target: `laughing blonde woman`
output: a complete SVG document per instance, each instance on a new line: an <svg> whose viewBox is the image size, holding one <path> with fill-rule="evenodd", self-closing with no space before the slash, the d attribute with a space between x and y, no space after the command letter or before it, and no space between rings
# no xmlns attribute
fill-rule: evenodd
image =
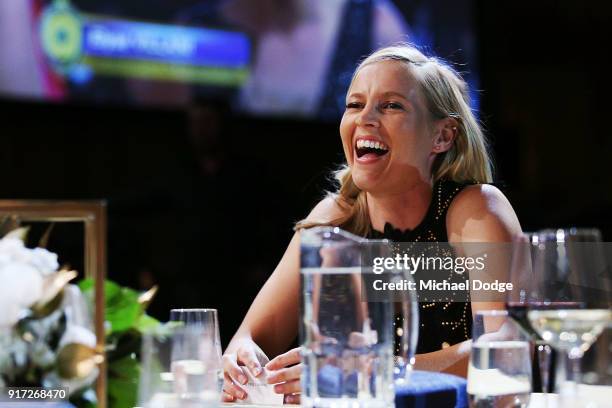
<svg viewBox="0 0 612 408"><path fill-rule="evenodd" d="M246 369L256 376L261 375L264 365L268 372L267 382L275 385L275 392L285 395L285 402L299 402L301 365L298 348L285 352L297 334L300 289L299 266L299 230L316 225L334 225L364 237L385 238L400 242L506 242L521 231L517 217L505 196L492 184L492 167L484 135L469 105L467 84L456 71L436 57L428 57L410 44L379 49L361 62L354 73L346 98L346 108L339 127L347 166L337 173L339 188L317 204L306 218L297 224L297 231L279 264L257 296L224 354L224 400L233 401L245 399ZM476 310L498 308L500 304L463 302L459 303L421 305L419 339L415 368L466 375L472 315Z"/></svg>

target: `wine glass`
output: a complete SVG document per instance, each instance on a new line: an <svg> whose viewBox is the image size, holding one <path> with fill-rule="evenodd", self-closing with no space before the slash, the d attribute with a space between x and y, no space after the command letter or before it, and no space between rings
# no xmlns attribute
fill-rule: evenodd
<svg viewBox="0 0 612 408"><path fill-rule="evenodd" d="M605 286L609 278L599 231L592 229L574 229L543 230L538 233L534 267L536 278L534 284L534 300L527 314L531 325L544 341L548 343L566 357L566 381L557 381L563 405L574 406L578 401L578 384L580 380L580 363L582 357L612 319L612 311L610 307L610 290Z"/></svg>
<svg viewBox="0 0 612 408"><path fill-rule="evenodd" d="M499 407L521 408L526 407L529 402L531 390L531 364L529 338L509 316L506 310L487 310L477 312L474 319L471 356L468 368L468 382L467 389L470 408Z"/></svg>
<svg viewBox="0 0 612 408"><path fill-rule="evenodd" d="M514 239L512 245L512 259L509 276L514 289L506 292L506 305L509 315L533 341L535 345L535 355L533 360L534 376L534 388L546 393L551 391L550 378L553 350L540 336L533 328L527 316L528 310L538 306L536 299L535 284L536 278L534 274L533 263L537 247L537 233L524 233Z"/></svg>

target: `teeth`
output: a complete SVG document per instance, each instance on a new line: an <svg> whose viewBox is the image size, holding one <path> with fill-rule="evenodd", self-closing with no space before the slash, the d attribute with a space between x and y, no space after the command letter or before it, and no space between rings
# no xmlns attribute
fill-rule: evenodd
<svg viewBox="0 0 612 408"><path fill-rule="evenodd" d="M359 139L356 144L357 149L358 148L373 148L383 150L388 150L387 146L384 143L380 142L367 140Z"/></svg>

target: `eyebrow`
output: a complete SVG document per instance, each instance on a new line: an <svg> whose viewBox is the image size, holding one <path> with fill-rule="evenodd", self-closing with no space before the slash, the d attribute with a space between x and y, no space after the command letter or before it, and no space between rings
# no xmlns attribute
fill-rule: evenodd
<svg viewBox="0 0 612 408"><path fill-rule="evenodd" d="M407 97L402 94L398 92L393 91L389 91L382 94L383 98L384 97L394 96L399 97L407 101L409 101Z"/></svg>
<svg viewBox="0 0 612 408"><path fill-rule="evenodd" d="M393 96L398 97L404 100L410 104L412 104L412 102L404 95L398 92L392 91L386 91L388 92L384 92L381 96L385 98ZM354 97L362 97L365 95L364 94L360 92L356 92L348 95L347 98Z"/></svg>

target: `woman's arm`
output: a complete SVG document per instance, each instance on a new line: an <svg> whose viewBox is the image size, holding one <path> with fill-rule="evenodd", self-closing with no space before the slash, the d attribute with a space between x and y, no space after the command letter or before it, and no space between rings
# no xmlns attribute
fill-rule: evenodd
<svg viewBox="0 0 612 408"><path fill-rule="evenodd" d="M449 242L456 243L479 243L512 242L512 237L521 233L520 223L512 207L506 198L496 187L489 185L473 185L466 188L458 194L449 207L446 220ZM436 371L442 371L459 375L466 376L470 349L471 341L466 341L436 352L417 355L415 368ZM471 302L473 315L480 310L504 309L504 302Z"/></svg>
<svg viewBox="0 0 612 408"><path fill-rule="evenodd" d="M298 330L298 313L300 294L299 256L300 251L299 234L296 232L277 267L259 292L248 311L242 323L229 345L226 352L231 352L235 351L237 339L248 337L254 340L268 355L276 355L284 352L294 339ZM308 220L319 221L331 220L338 217L341 211L332 198L326 198L315 206L307 218Z"/></svg>
<svg viewBox="0 0 612 408"><path fill-rule="evenodd" d="M299 278L299 234L295 233L291 240L279 264L261 289L251 305L242 323L227 348L226 352L234 352L241 338L247 337L255 341L267 355L275 355L285 350L294 338L297 330L297 319L300 283Z"/></svg>
<svg viewBox="0 0 612 408"><path fill-rule="evenodd" d="M275 270L255 298L239 328L226 349L223 358L224 380L224 401L233 401L246 398L246 393L243 387L247 381L243 366L247 366L257 378L263 371L262 366L268 362L268 355L276 355L286 350L296 336L298 329L298 313L300 294L299 258L300 254L299 233L296 233ZM342 211L332 198L325 198L313 209L307 218L308 221L325 222L338 218ZM287 381L287 386L296 387L297 381ZM292 376L299 378L299 374L293 373ZM281 374L287 374L285 369ZM301 366L294 369L299 371ZM279 377L278 381L284 380Z"/></svg>

